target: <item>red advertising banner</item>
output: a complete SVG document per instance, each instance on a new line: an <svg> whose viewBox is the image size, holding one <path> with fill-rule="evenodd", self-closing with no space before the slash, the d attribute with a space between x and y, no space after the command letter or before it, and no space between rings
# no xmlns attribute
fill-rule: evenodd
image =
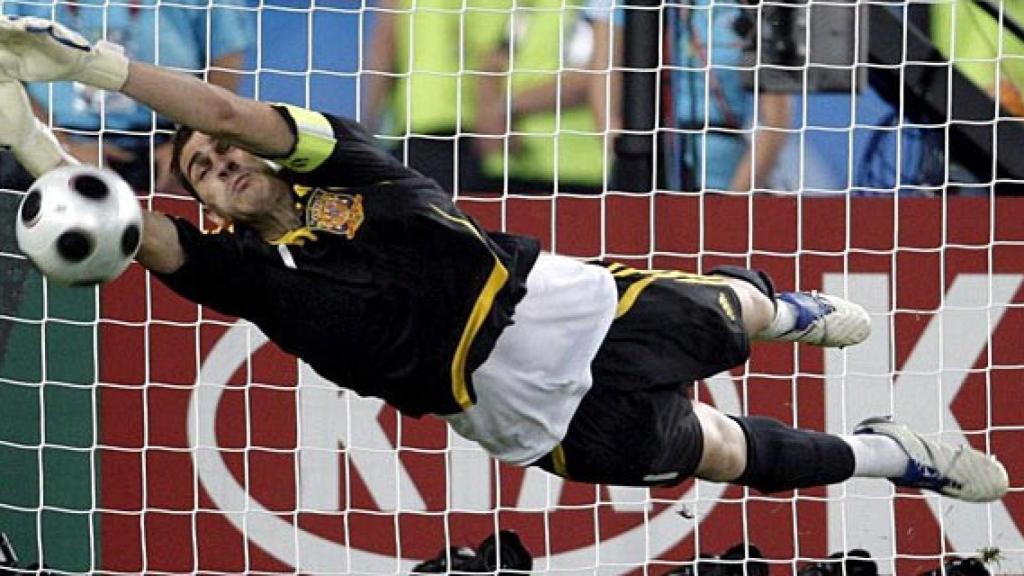
<svg viewBox="0 0 1024 576"><path fill-rule="evenodd" d="M324 381L270 344L256 329L185 302L135 268L102 292L100 453L103 571L202 571L401 572L449 545L474 545L499 528L515 529L536 558L535 569L601 569L602 573L662 573L699 553L717 554L745 539L761 548L777 574L792 574L803 564L843 549L864 548L881 560L882 572L914 573L937 566L944 554L973 555L983 545L1003 548L1008 567L1023 562L1024 495L1015 491L993 506L965 507L907 490L892 500L890 484L879 481L768 497L736 487L688 481L674 488L644 491L573 484L535 471L496 466L434 419L412 420ZM1007 464L1014 487L1024 471L1024 417L1018 405L1024 355L1024 221L1022 200L650 196L609 196L578 198L464 198L461 205L486 227L539 236L548 249L580 257L613 259L635 266L700 271L725 262L761 268L772 274L778 289L826 289L866 300L876 329L863 351L830 352L779 344L760 345L748 366L697 385L695 394L727 411L748 411L807 428L848 433L859 417L876 410L909 420L917 429L993 451ZM161 209L194 216L194 203L168 201Z"/></svg>

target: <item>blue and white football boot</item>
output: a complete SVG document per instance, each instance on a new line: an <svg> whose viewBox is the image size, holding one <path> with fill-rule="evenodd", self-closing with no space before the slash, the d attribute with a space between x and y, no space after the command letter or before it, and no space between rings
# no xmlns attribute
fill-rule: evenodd
<svg viewBox="0 0 1024 576"><path fill-rule="evenodd" d="M954 447L948 444L927 439L912 431L905 425L894 422L890 418L877 417L865 420L855 427L854 434L880 434L895 440L910 458L907 468L903 476L889 479L897 486L918 488L935 492L969 502L989 502L998 500L1006 494L1009 486L1008 475L1003 465L993 456L966 446Z"/></svg>
<svg viewBox="0 0 1024 576"><path fill-rule="evenodd" d="M813 292L781 292L776 295L777 299L790 304L797 309L796 326L787 332L773 336L773 340L799 342L824 347L840 348L858 344L866 339L871 334L871 322L870 317L864 308L857 304L840 297Z"/></svg>

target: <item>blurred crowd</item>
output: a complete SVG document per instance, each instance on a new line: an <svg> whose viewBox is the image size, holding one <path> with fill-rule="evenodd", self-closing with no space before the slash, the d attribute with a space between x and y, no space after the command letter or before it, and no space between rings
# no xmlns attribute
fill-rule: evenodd
<svg viewBox="0 0 1024 576"><path fill-rule="evenodd" d="M785 43L786 38L757 37L773 23L755 0L688 0L643 8L617 0L378 0L365 6L359 18L367 42L345 45L358 61L358 116L403 160L452 192L597 193L619 188L632 177L617 164L616 146L633 130L623 122L623 107L650 105L623 97L624 76L629 74L627 24L631 11L656 11L656 28L642 32L658 37L652 186L660 190L699 192L799 191L806 190L956 193L952 180L983 185L993 177L960 171L940 131L951 118L935 119L934 129L917 129L918 119L904 116L916 103L885 104L888 114L873 111L880 101L853 65L845 94L820 95L814 84L775 83L759 64L764 44ZM251 0L183 0L169 4L143 0L110 3L103 0L4 2L5 14L54 18L94 41L103 38L122 44L133 58L185 70L234 91L243 75L258 75L274 50L267 42L258 50L262 13ZM79 160L113 167L140 191L178 192L167 170L169 122L119 94L101 94L76 84L31 85L36 114L55 127L57 135ZM1006 2L995 17L972 0L909 3L904 25L916 27L956 71L991 98L994 119L1024 114L1024 42L1012 24L1024 22L1024 3ZM835 148L823 137L810 117L834 116L845 108L845 143ZM336 48L321 30L308 29L301 38L311 53L307 68L314 77L319 53ZM28 178L7 154L0 158L0 188L23 189ZM790 49L800 63L808 47L794 44ZM877 121L869 139L857 131ZM301 2L284 2L284 8L309 8ZM292 99L316 106L309 95ZM817 183L822 179L840 183L834 186Z"/></svg>
<svg viewBox="0 0 1024 576"><path fill-rule="evenodd" d="M621 92L626 9L607 0L469 0L462 12L463 0L417 0L386 0L370 50L367 117L376 129L399 137L395 152L413 167L438 180L446 189L472 191L507 190L514 193L591 192L606 190L612 180L614 139L623 131ZM666 6L660 18L665 29L659 143L665 153L659 165L659 188L675 190L750 190L756 184L764 185L780 153L790 119L789 94L766 91L757 94L744 79L751 71L739 69L745 41L736 25L743 15L741 6L704 0Z"/></svg>
<svg viewBox="0 0 1024 576"><path fill-rule="evenodd" d="M640 105L623 98L623 75L632 70L623 58L629 42L624 31L628 13L645 9L610 0L383 0L368 57L364 116L379 133L391 136L396 155L451 190L544 194L553 191L584 194L620 188L632 175L617 172L615 142L631 131L623 122L622 106ZM660 29L648 31L659 37L654 166L656 189L692 192L792 191L819 188L833 192L986 195L992 174L971 174L947 148L957 148L942 130L960 118L915 115L922 107L900 89L901 101L885 103L869 84L863 66L850 66L847 84L824 89L846 94L822 94L810 82L779 82L764 72L764 44L787 42L786 38L756 35L781 16L760 10L756 1L687 0L656 6ZM890 10L959 75L986 94L991 110L970 110L972 121L1024 115L1024 43L1010 24L1024 21L1024 4L1003 3L1005 12L991 15L971 0L949 0L945 2L909 3L909 11ZM824 129L846 125L844 137L867 144L815 140L816 127L807 118L824 101ZM797 40L785 65L807 61L807 46ZM864 28L850 31L852 46L872 38ZM832 172L835 186L817 185L815 172ZM864 46L853 61L864 64L870 51ZM830 123L837 110L847 118ZM951 84L948 99L960 94Z"/></svg>

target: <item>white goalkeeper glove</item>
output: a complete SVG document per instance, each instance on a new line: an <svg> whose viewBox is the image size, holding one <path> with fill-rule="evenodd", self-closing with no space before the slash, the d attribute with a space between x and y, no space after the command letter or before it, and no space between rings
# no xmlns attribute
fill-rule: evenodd
<svg viewBox="0 0 1024 576"><path fill-rule="evenodd" d="M78 163L64 151L51 132L34 116L26 93L20 82L13 80L1 80L0 85L0 146L11 149L22 166L34 176L38 176L45 172L62 164Z"/></svg>
<svg viewBox="0 0 1024 576"><path fill-rule="evenodd" d="M102 90L119 91L127 81L129 62L119 45L104 41L91 45L81 36L60 24L47 20L30 17L12 18L0 15L0 74L22 81L42 81L65 80L76 81Z"/></svg>

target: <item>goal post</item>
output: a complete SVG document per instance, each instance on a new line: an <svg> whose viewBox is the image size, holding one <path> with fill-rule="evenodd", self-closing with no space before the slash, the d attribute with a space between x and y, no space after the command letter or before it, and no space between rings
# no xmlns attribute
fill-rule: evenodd
<svg viewBox="0 0 1024 576"><path fill-rule="evenodd" d="M866 549L884 573L918 574L951 559L999 549L993 573L1024 573L1024 501L1020 499L1024 432L1019 390L1024 363L1024 200L993 193L993 179L972 183L973 196L944 193L962 177L943 139L956 122L929 123L906 116L917 103L910 91L895 105L871 88L794 93L786 145L768 190L756 193L619 189L607 178L592 190L505 191L513 176L505 173L492 190L456 191L457 202L486 228L536 236L548 250L585 259L612 259L632 266L702 272L724 263L767 270L781 290L822 290L859 301L870 311L874 335L860 346L834 352L788 344L759 344L747 366L696 383L693 395L729 413L765 415L799 427L847 434L862 417L891 414L927 436L999 454L1010 474L1012 492L1000 502L974 506L869 480L767 496L741 487L693 481L657 490L583 485L532 470L501 466L434 418L406 419L378 401L343 390L278 349L252 325L196 306L174 295L137 265L102 289L64 289L43 280L16 251L12 224L23 192L0 189L0 326L0 531L9 535L23 567L39 561L60 573L293 573L403 574L449 547L474 546L502 528L516 531L531 554L536 574L663 574L743 542L757 546L773 574L792 574L837 552ZM485 72L464 62L457 70L382 71L369 64L375 23L427 10L461 22L476 11L508 20L508 46L515 48L516 21L545 10L575 18L585 12L574 3L532 11L530 2L484 7L476 0L445 5L441 0L403 5L349 1L274 0L241 8L258 16L255 43L246 57L243 92L356 117L366 112L366 85L370 80L431 77L469 84L489 74L508 78L516 68ZM447 133L385 132L386 122L374 123L384 144L407 146L416 135L452 144L479 136L468 122ZM145 196L150 207L202 223L201 209L187 196L157 192ZM904 60L895 64L858 63L866 76L876 67L897 75L933 66L952 84L950 67ZM506 157L516 151L524 130L514 125L493 137ZM974 125L991 129L1017 120L994 109ZM543 73L557 79L565 71L599 74L575 60ZM657 77L680 71L678 62L659 52ZM1007 48L971 58L992 63L1017 57ZM655 91L656 121L663 116L669 92ZM598 133L609 145L631 128ZM568 80L554 87L560 103L573 87ZM752 124L735 127L740 139L754 136ZM693 72L716 72L715 62Z"/></svg>

